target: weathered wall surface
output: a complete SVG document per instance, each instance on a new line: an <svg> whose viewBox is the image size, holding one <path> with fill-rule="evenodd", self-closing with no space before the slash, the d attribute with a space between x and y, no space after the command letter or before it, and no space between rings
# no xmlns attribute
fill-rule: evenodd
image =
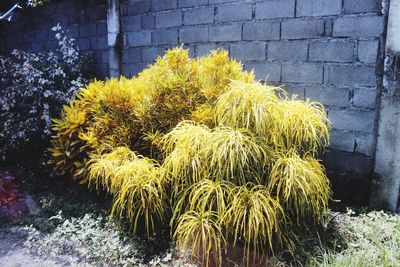
<svg viewBox="0 0 400 267"><path fill-rule="evenodd" d="M333 124L331 146L325 155L325 162L339 197L350 195L352 199L367 200L376 147L377 115L377 105L382 85L383 67L383 53L385 29L385 17L381 1L373 0L120 0L121 27L122 73L128 76L134 75L151 63L168 48L184 44L194 56L201 56L216 48L226 48L231 56L243 62L245 69L254 69L256 76L271 83L284 84L286 89L300 98L321 101L326 107ZM105 69L108 63L107 44L106 1L76 1L66 0L33 11L6 27L1 41L7 50L16 45L26 49L40 50L54 47L48 28L59 21L67 27L82 50L94 50L99 69Z"/></svg>
<svg viewBox="0 0 400 267"><path fill-rule="evenodd" d="M400 147L400 55L400 0L391 0L390 2L385 50L385 57L383 87L380 98L377 143L374 171L376 186L371 198L371 204L374 206L386 207L398 212L400 211L400 194L399 190L400 184L400 155L399 151Z"/></svg>
<svg viewBox="0 0 400 267"><path fill-rule="evenodd" d="M108 73L108 57L107 34L107 0L59 0L36 9L28 9L21 11L17 11L11 22L2 22L0 28L0 52L3 54L8 54L14 49L18 49L35 52L54 49L58 46L51 28L59 23L63 28L67 32L68 36L76 39L76 43L83 52L89 51L93 53L95 64L94 69L99 77L105 77Z"/></svg>

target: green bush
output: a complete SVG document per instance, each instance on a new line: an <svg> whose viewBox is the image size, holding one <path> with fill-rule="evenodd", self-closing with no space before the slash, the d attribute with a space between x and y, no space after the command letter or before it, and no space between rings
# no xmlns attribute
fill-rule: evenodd
<svg viewBox="0 0 400 267"><path fill-rule="evenodd" d="M315 157L329 142L329 122L322 105L313 102L290 99L282 88L262 84L254 80L253 73L243 72L241 64L229 59L226 51L214 51L208 56L197 59L190 59L186 50L180 48L169 51L136 77L131 79L123 78L91 83L64 109L61 119L55 120L54 127L57 136L53 141L54 146L51 150L57 170L70 175L97 190L105 190L114 196L113 215L122 218L127 217L132 223L133 232L145 231L149 237L160 227L166 226L169 220L172 236L180 249L189 250L206 266L211 262L222 265L222 249L230 244L244 246L247 263L251 251L256 254L271 251L278 247L291 248L294 244L287 229L288 224L300 224L312 218L317 224L326 213L331 192L329 183L322 165Z"/></svg>

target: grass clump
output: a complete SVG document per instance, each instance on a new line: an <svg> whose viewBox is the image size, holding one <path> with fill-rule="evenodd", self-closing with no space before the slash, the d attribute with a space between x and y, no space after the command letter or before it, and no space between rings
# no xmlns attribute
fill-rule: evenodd
<svg viewBox="0 0 400 267"><path fill-rule="evenodd" d="M222 266L223 256L222 249L231 244L244 247L243 259L247 265L251 253L256 256L264 252L274 252L275 248L294 247L286 224L300 225L306 221L320 223L320 219L327 211L327 205L330 195L330 186L323 167L315 157L329 142L329 122L322 106L314 102L289 99L282 88L262 84L254 80L253 74L243 71L240 63L230 60L226 51L216 51L205 57L194 59L189 58L187 51L180 48L169 51L136 77L129 79L124 78L92 83L79 93L76 100L66 107L60 120L55 121L54 128L57 135L52 151L56 167L87 184L89 188L108 191L114 198L113 214L117 217L126 217L132 222L133 232L145 232L148 238L160 227L170 224L171 235L179 248L192 250L192 255L206 265L212 262ZM78 114L79 122L74 124L73 114Z"/></svg>

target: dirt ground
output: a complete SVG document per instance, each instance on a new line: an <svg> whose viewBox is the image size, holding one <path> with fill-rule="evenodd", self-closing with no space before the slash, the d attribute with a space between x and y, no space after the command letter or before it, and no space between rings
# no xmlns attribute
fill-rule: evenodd
<svg viewBox="0 0 400 267"><path fill-rule="evenodd" d="M110 200L107 196L88 191L86 187L71 180L60 177L46 177L24 171L19 172L14 169L9 172L16 178L12 181L17 184L18 192L17 200L7 205L0 205L0 267L13 267L18 266L27 267L78 266L169 266L170 258L169 243L165 242L159 246L159 241L145 242L134 238L120 225L109 221Z"/></svg>
<svg viewBox="0 0 400 267"><path fill-rule="evenodd" d="M41 267L64 266L90 266L88 265L77 265L78 259L73 257L68 257L61 259L50 254L44 254L38 255L35 250L24 245L29 237L29 227L21 225L14 226L7 226L8 222L12 225L13 223L18 224L18 217L35 216L40 213L40 209L32 196L21 193L20 199L16 202L4 207L0 210L0 218L2 219L3 225L0 222L0 266L5 267Z"/></svg>
<svg viewBox="0 0 400 267"><path fill-rule="evenodd" d="M13 228L8 228L0 230L0 265L6 267L42 267L65 266L74 264L77 262L61 262L56 259L52 259L45 256L40 256L31 251L22 244L26 241L26 230L22 227L15 227Z"/></svg>

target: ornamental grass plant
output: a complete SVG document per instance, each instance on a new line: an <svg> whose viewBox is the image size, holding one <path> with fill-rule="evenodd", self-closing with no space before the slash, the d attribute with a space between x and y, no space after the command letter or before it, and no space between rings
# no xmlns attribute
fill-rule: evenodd
<svg viewBox="0 0 400 267"><path fill-rule="evenodd" d="M322 104L289 98L283 88L266 84L256 81L252 72L243 71L240 63L230 59L226 51L213 51L210 55L192 60L185 49L178 48L169 51L136 77L130 79L124 78L93 82L79 92L75 100L65 107L60 119L54 121L53 129L56 134L51 150L56 169L86 184L91 189L107 192L113 196L114 202L112 213L114 217L131 221L133 233L144 233L149 238L160 228L169 227L172 238L179 249L191 251L193 257L206 266L210 264L223 265L224 250L233 245L243 247L245 264L249 263L249 255L272 254L281 248L290 249L295 246L288 225L300 225L310 221L318 224L327 212L331 190L324 168L317 156L329 142L330 123Z"/></svg>

